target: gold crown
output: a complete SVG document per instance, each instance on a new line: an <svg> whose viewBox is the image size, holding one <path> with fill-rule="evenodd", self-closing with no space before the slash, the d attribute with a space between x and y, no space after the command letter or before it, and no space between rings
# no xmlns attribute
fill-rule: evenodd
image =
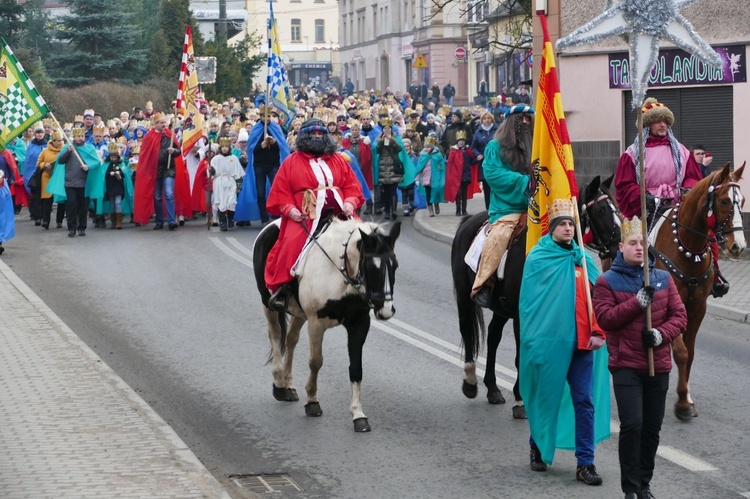
<svg viewBox="0 0 750 499"><path fill-rule="evenodd" d="M166 119L166 117L163 113L159 112L155 112L155 113L151 115L150 119L152 124L156 124L159 120Z"/></svg>
<svg viewBox="0 0 750 499"><path fill-rule="evenodd" d="M219 138L219 143L220 147L232 147L231 138L227 136L223 136Z"/></svg>
<svg viewBox="0 0 750 499"><path fill-rule="evenodd" d="M55 123L54 119L50 118L45 118L42 120L43 126L53 127L55 124Z"/></svg>
<svg viewBox="0 0 750 499"><path fill-rule="evenodd" d="M63 130L72 130L73 125L71 124L73 123L65 123L63 126Z"/></svg>
<svg viewBox="0 0 750 499"><path fill-rule="evenodd" d="M83 122L84 120L84 119L83 115L76 115L74 118L74 122Z"/></svg>
<svg viewBox="0 0 750 499"><path fill-rule="evenodd" d="M79 127L80 128L74 128L72 131L72 137L86 136L85 135L85 131L84 129Z"/></svg>
<svg viewBox="0 0 750 499"><path fill-rule="evenodd" d="M108 132L108 130L106 126L103 125L105 124L101 124L101 125L93 127L93 132L96 133L104 134Z"/></svg>
<svg viewBox="0 0 750 499"><path fill-rule="evenodd" d="M434 136L427 136L424 141L424 146L427 147L434 147L436 144L436 137Z"/></svg>
<svg viewBox="0 0 750 499"><path fill-rule="evenodd" d="M139 154L140 152L140 144L138 144L137 142L130 146L130 154Z"/></svg>
<svg viewBox="0 0 750 499"><path fill-rule="evenodd" d="M108 154L119 154L119 149L117 143L118 142L113 141L108 144Z"/></svg>
<svg viewBox="0 0 750 499"><path fill-rule="evenodd" d="M387 117L381 117L379 121L380 121L381 128L382 127L392 127L392 119L391 119Z"/></svg>
<svg viewBox="0 0 750 499"><path fill-rule="evenodd" d="M118 144L122 144L127 146L127 138L126 140L125 136L121 135L120 137L116 139L116 141Z"/></svg>
<svg viewBox="0 0 750 499"><path fill-rule="evenodd" d="M622 241L631 236L636 235L642 235L642 222L637 216L633 216L630 220L626 219L623 221L621 229Z"/></svg>
<svg viewBox="0 0 750 499"><path fill-rule="evenodd" d="M456 132L456 140L462 140L466 141L467 137L467 134L465 130L460 130Z"/></svg>
<svg viewBox="0 0 750 499"><path fill-rule="evenodd" d="M407 123L405 126L405 131L415 131L415 125L412 123Z"/></svg>
<svg viewBox="0 0 750 499"><path fill-rule="evenodd" d="M57 130L53 130L50 135L50 140L52 141L59 140L63 140L63 136L61 131Z"/></svg>
<svg viewBox="0 0 750 499"><path fill-rule="evenodd" d="M569 199L555 199L550 207L548 208L549 218L550 221L561 217L567 217L574 218L574 214L572 201Z"/></svg>

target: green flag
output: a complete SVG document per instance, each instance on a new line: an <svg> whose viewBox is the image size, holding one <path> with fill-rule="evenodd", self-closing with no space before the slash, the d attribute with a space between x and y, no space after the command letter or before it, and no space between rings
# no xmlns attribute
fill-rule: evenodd
<svg viewBox="0 0 750 499"><path fill-rule="evenodd" d="M49 110L46 103L37 90L10 48L4 39L0 38L2 45L2 52L0 56L0 146L5 147L7 143L22 133L30 126L48 114Z"/></svg>

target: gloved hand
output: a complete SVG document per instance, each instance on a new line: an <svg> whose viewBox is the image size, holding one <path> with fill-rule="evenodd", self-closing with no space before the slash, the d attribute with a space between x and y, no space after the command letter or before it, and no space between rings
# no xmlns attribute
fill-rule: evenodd
<svg viewBox="0 0 750 499"><path fill-rule="evenodd" d="M603 346L605 342L604 338L603 338L599 336L594 336L592 335L588 343L587 348L591 350L597 350Z"/></svg>
<svg viewBox="0 0 750 499"><path fill-rule="evenodd" d="M651 286L644 286L637 293L636 297L641 307L645 309L649 304L653 302L654 292L654 288Z"/></svg>
<svg viewBox="0 0 750 499"><path fill-rule="evenodd" d="M663 340L663 336L659 330L653 327L651 330L644 329L642 336L643 343L645 348L657 347L662 344Z"/></svg>
<svg viewBox="0 0 750 499"><path fill-rule="evenodd" d="M656 204L658 199L656 196L647 193L646 196L646 207L648 212L650 213L654 213L656 209Z"/></svg>
<svg viewBox="0 0 750 499"><path fill-rule="evenodd" d="M215 168L211 166L208 170L210 175L211 176L213 177L214 176L216 172L215 173Z"/></svg>

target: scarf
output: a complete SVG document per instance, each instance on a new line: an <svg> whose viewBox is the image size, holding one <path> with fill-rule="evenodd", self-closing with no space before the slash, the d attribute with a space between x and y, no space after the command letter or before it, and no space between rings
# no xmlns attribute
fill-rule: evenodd
<svg viewBox="0 0 750 499"><path fill-rule="evenodd" d="M682 158L679 143L674 135L671 127L668 127L668 138L676 173L676 184L679 188L682 184ZM637 134L634 142L629 149L631 149L633 154L635 165L636 181L640 184L640 168L638 167L639 149L639 140ZM646 129L644 132L644 145L650 135L650 130ZM644 155L644 166L646 162L645 159L649 148L645 148Z"/></svg>

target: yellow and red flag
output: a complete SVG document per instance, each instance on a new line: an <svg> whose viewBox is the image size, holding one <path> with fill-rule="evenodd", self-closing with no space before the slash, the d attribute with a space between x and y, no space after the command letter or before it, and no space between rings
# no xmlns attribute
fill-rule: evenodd
<svg viewBox="0 0 750 499"><path fill-rule="evenodd" d="M578 189L575 177L572 149L565 120L553 48L548 31L546 15L540 14L540 20L543 28L544 44L541 63L541 67L535 103L535 120L532 151L532 189L528 212L527 253L549 229L549 218L548 211L554 199L569 199L573 196L578 197Z"/></svg>
<svg viewBox="0 0 750 499"><path fill-rule="evenodd" d="M201 99L193 48L191 27L187 24L185 37L176 105L177 111L183 119L182 126L182 153L184 158L204 134L203 125L204 120L199 108Z"/></svg>

